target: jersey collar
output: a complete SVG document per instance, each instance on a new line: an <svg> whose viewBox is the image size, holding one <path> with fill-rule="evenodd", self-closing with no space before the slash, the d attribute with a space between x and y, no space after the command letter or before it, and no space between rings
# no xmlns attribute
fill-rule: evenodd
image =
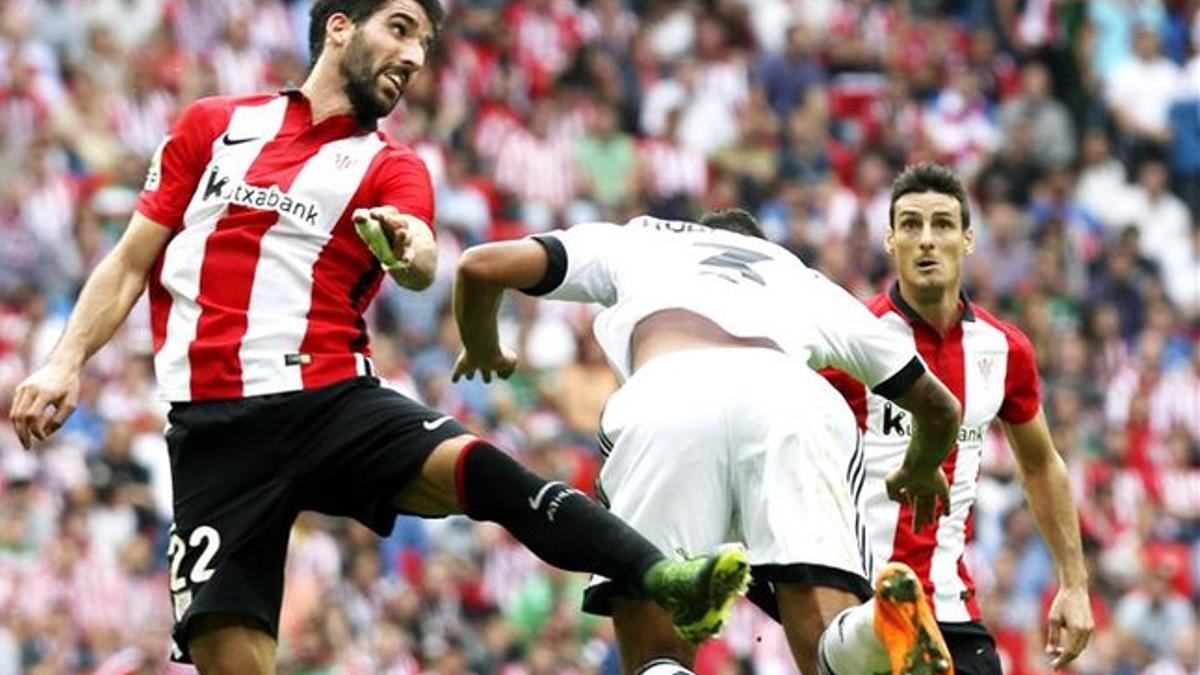
<svg viewBox="0 0 1200 675"><path fill-rule="evenodd" d="M911 324L918 323L928 325L916 310L905 300L901 294L898 281L894 281L888 290L888 298L891 303L906 319ZM959 299L962 310L958 322L973 322L977 319L965 290L960 289Z"/></svg>
<svg viewBox="0 0 1200 675"><path fill-rule="evenodd" d="M317 126L329 125L345 131L347 135L354 133L371 132L376 131L378 127L377 121L372 121L368 126L361 123L352 115L346 114L332 116L321 121ZM308 118L311 125L311 103L300 89L292 87L280 90L279 94L285 96L292 102L303 106L308 113Z"/></svg>

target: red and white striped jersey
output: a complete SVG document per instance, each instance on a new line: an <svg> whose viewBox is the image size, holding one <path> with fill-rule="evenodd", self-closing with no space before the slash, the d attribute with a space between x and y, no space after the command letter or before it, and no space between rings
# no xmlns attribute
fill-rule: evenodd
<svg viewBox="0 0 1200 675"><path fill-rule="evenodd" d="M349 216L355 208L389 205L432 225L433 197L429 175L422 161L407 148L392 143L383 133L361 127L350 115L334 116L312 124L310 103L299 91L203 99L185 108L153 162L137 207L142 214L174 231L151 275L149 287L155 363L161 397L170 401L228 399L313 388L371 372L368 339L362 313L376 293L384 275L379 264L358 237Z"/></svg>
<svg viewBox="0 0 1200 675"><path fill-rule="evenodd" d="M838 370L822 371L848 400L863 431L866 476L858 501L865 514L875 570L891 559L909 564L920 577L940 623L977 621L980 617L972 578L964 560L965 545L973 537L973 508L987 427L997 418L1015 425L1031 420L1040 408L1039 382L1033 348L1027 337L1018 328L999 320L963 297L961 319L942 336L926 323L902 297L895 284L889 291L873 298L867 305L897 339L914 346L929 368L959 400L964 410L958 441L941 467L950 483L951 511L939 518L936 526L913 532L911 508L887 498L884 479L901 464L911 438L910 414Z"/></svg>

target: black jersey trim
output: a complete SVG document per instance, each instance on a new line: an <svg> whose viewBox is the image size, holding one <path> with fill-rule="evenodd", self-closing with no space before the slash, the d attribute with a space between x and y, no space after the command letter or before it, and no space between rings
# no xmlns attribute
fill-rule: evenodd
<svg viewBox="0 0 1200 675"><path fill-rule="evenodd" d="M565 248L562 243L557 237L550 235L533 235L532 239L540 244L545 248L548 258L548 265L545 273L541 280L532 287L521 289L523 293L533 296L543 296L555 290L562 284L567 272L567 256Z"/></svg>
<svg viewBox="0 0 1200 675"><path fill-rule="evenodd" d="M871 392L890 400L894 400L904 395L913 385L918 378L925 373L926 369L919 357L914 356L903 368L873 388Z"/></svg>

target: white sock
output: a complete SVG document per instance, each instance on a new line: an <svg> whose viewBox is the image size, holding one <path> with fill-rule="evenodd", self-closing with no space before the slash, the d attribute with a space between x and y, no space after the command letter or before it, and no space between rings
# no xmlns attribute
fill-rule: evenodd
<svg viewBox="0 0 1200 675"><path fill-rule="evenodd" d="M651 661L642 666L634 675L695 675L694 671L689 669L676 660L667 658L660 658Z"/></svg>
<svg viewBox="0 0 1200 675"><path fill-rule="evenodd" d="M833 620L821 636L819 650L820 665L826 675L855 675L863 673L890 672L890 665L885 648L876 635L874 628L874 599L866 603L846 609Z"/></svg>

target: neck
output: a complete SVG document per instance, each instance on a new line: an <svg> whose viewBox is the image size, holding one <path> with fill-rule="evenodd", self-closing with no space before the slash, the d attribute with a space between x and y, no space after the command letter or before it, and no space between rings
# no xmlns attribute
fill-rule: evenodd
<svg viewBox="0 0 1200 675"><path fill-rule="evenodd" d="M309 102L312 113L312 121L314 125L329 117L354 113L353 107L345 92L345 81L327 61L319 61L314 67L300 89Z"/></svg>
<svg viewBox="0 0 1200 675"><path fill-rule="evenodd" d="M915 289L900 281L900 295L911 306L922 319L940 333L944 333L961 317L961 309L959 303L958 283L950 284L943 288L929 289Z"/></svg>

